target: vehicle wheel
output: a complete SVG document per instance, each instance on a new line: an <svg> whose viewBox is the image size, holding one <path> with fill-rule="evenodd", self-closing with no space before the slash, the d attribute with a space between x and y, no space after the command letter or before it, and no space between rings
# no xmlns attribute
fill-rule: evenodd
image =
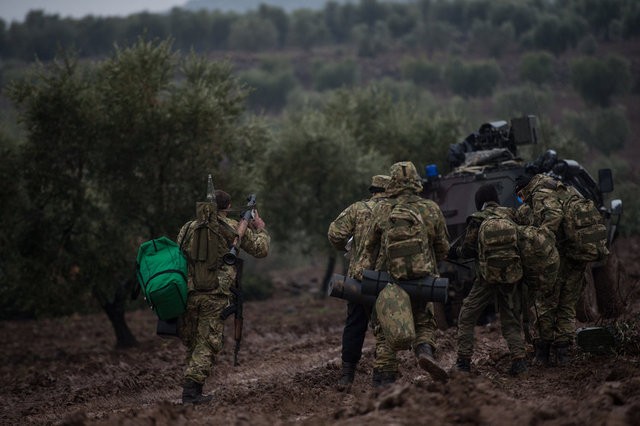
<svg viewBox="0 0 640 426"><path fill-rule="evenodd" d="M624 309L624 303L622 294L623 276L623 267L620 263L618 255L613 248L604 265L593 269L593 275L596 295L598 308L600 315L605 318L615 318L621 315Z"/></svg>
<svg viewBox="0 0 640 426"><path fill-rule="evenodd" d="M592 272L592 270L589 266L585 272L585 280L586 284L578 302L576 308L576 317L580 322L587 323L596 321L599 317L597 300L596 295L596 291L594 283L594 278Z"/></svg>

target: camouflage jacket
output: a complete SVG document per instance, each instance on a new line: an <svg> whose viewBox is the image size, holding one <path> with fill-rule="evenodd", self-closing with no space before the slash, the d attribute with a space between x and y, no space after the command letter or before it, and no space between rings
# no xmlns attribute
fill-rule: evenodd
<svg viewBox="0 0 640 426"><path fill-rule="evenodd" d="M348 274L352 278L354 274L356 266L359 261L362 250L362 237L367 228L372 211L375 205L382 197L373 196L371 199L358 201L352 204L342 211L334 221L330 224L328 232L328 238L335 249L342 251L346 251L346 246L349 239L353 237L350 251L351 255Z"/></svg>
<svg viewBox="0 0 640 426"><path fill-rule="evenodd" d="M382 245L382 236L388 224L388 219L394 205L391 199L396 199L400 202L407 200L415 202L427 227L428 240L429 244L425 247L427 258L429 258L433 275L437 275L437 262L445 258L448 253L449 247L448 234L443 214L437 204L431 200L421 198L413 193L413 190L408 190L393 197L383 199L374 206L370 222L362 242L362 252L358 263L355 268L355 277L360 279L363 269L387 270L388 266Z"/></svg>
<svg viewBox="0 0 640 426"><path fill-rule="evenodd" d="M236 275L236 270L234 266L227 265L222 262L222 255L227 253L237 234L238 221L219 213L217 216L219 235L220 234L218 253L220 257L219 262L218 277L219 285L217 289L211 291L212 294L230 297L231 295L230 289L234 283ZM264 258L268 253L270 242L270 236L266 229L256 230L248 226L240 243L240 248L251 256L258 258ZM183 247L189 247L196 223L196 221L191 221L183 225L178 234L177 241ZM193 289L191 278L189 276L189 289Z"/></svg>
<svg viewBox="0 0 640 426"><path fill-rule="evenodd" d="M483 209L474 213L467 218L467 224L463 241L456 250L458 256L465 258L478 258L478 233L482 222L487 218L496 216L510 219L515 221L515 214L512 208L500 206L494 202L487 202Z"/></svg>
<svg viewBox="0 0 640 426"><path fill-rule="evenodd" d="M538 174L532 178L528 185L522 191L525 203L529 206L529 209L523 209L522 213L527 211L530 216L529 220L518 219L521 222L527 222L532 225L550 231L555 237L558 242L564 239L563 234L562 223L564 215L562 203L570 194L565 185L549 176L542 174Z"/></svg>

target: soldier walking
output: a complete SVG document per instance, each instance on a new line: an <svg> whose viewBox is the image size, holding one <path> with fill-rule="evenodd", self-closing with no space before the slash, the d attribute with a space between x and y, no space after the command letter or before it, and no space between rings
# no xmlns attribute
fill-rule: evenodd
<svg viewBox="0 0 640 426"><path fill-rule="evenodd" d="M214 202L197 203L197 218L183 225L176 239L188 260L188 291L186 311L183 316L180 336L187 350L182 399L183 404L201 404L211 401L212 396L202 394L202 389L206 379L209 375L217 354L222 350L224 341L224 321L221 317L222 311L232 303L231 289L235 282L237 272L235 266L226 264L221 260L238 236L238 222L226 215L231 206L231 198L226 192L216 189ZM262 220L256 211L240 242L240 248L255 257L260 258L267 256L270 243L270 237Z"/></svg>
<svg viewBox="0 0 640 426"><path fill-rule="evenodd" d="M407 276L407 272L416 271L409 274L409 278L420 278L428 275L437 276L437 262L445 258L449 249L448 236L443 215L437 204L418 195L422 190L422 183L413 162L398 162L391 166L390 173L391 179L386 192L387 197L378 202L373 209L370 225L364 237L361 264L356 267L355 278L361 278L362 270L369 269L380 271L388 271L392 278L397 280L399 276ZM446 381L448 376L445 370L440 367L434 359L436 323L433 314L432 303L411 300L411 310L415 331L415 339L411 345L421 368L425 369L435 380ZM380 314L374 310L372 319L376 341L376 348L373 375L373 385L377 387L393 383L398 377L398 360L395 351L387 341L376 316ZM391 222L395 209L400 209L413 212L418 223L411 223L407 220ZM390 242L390 236L403 226L415 233L414 237L401 241Z"/></svg>
<svg viewBox="0 0 640 426"><path fill-rule="evenodd" d="M350 258L348 277L354 277L356 266L360 261L363 235L368 225L372 210L376 203L385 196L385 190L390 180L390 176L382 175L376 175L372 177L369 189L371 196L368 200L358 201L345 208L330 225L328 232L328 237L332 245L338 250L347 252L347 244L351 246L347 254ZM342 337L342 362L341 375L338 385L338 390L347 390L354 380L356 368L362 354L362 349L371 313L371 308L358 303L349 301L347 305L347 315Z"/></svg>

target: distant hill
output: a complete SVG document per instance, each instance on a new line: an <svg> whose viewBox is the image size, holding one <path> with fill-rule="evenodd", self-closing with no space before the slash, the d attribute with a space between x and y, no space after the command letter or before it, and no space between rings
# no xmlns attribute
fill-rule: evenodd
<svg viewBox="0 0 640 426"><path fill-rule="evenodd" d="M243 13L249 10L254 10L258 8L260 4L266 4L279 7L288 12L298 9L322 9L329 0L189 0L183 7L184 9L194 11L203 9L208 10L218 10L226 12L234 12ZM360 0L332 0L338 3L352 3L357 4ZM409 0L391 0L391 2L406 2Z"/></svg>

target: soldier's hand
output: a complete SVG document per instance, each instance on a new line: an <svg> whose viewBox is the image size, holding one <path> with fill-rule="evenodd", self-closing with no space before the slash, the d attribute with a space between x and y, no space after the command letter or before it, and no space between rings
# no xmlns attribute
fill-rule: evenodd
<svg viewBox="0 0 640 426"><path fill-rule="evenodd" d="M253 229L257 230L261 230L265 228L265 223L259 215L257 210L254 210L253 216L253 220L251 221L251 225Z"/></svg>

